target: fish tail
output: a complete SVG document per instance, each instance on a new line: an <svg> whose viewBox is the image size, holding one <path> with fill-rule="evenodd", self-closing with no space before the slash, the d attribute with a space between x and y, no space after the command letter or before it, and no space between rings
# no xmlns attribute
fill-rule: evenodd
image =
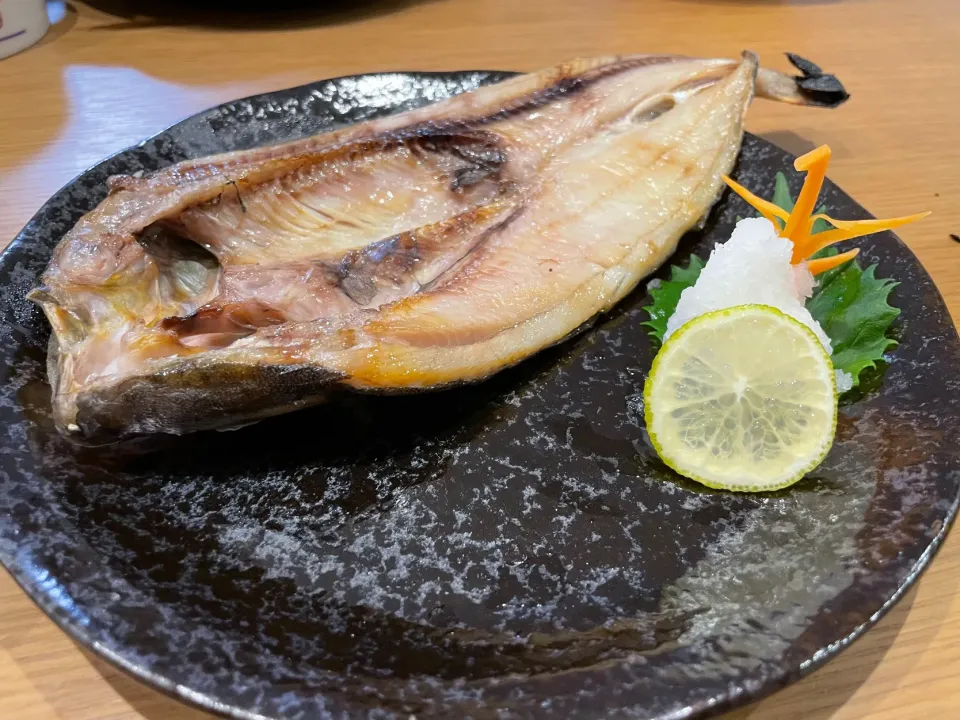
<svg viewBox="0 0 960 720"><path fill-rule="evenodd" d="M836 76L823 72L817 65L798 56L788 53L791 63L801 71L802 75L792 76L767 68L759 68L756 83L756 96L767 99L792 104L831 108L836 107L849 99L850 95Z"/></svg>

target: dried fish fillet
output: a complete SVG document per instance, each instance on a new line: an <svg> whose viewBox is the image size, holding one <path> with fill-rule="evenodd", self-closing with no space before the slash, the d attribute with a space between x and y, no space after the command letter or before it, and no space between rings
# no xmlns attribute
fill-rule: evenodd
<svg viewBox="0 0 960 720"><path fill-rule="evenodd" d="M758 68L755 56L746 52L740 60L645 56L581 60L493 85L427 107L281 145L187 161L145 177L112 177L109 196L64 237L32 298L41 305L54 330L49 359L56 422L61 431L80 442L101 443L149 433L178 433L235 426L323 401L332 388L387 392L415 391L480 380L566 337L594 315L609 309L674 252L678 239L710 211L739 152L744 115L754 94L792 103L830 105L823 93L806 94L791 77Z"/></svg>

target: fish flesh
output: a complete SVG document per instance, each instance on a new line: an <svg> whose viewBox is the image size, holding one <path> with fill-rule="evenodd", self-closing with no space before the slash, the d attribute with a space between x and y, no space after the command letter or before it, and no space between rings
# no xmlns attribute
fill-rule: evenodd
<svg viewBox="0 0 960 720"><path fill-rule="evenodd" d="M334 388L387 392L413 391L478 381L561 340L622 298L672 253L681 235L702 219L714 203L739 151L744 115L754 94L796 104L831 105L846 98L804 89L794 78L758 67L756 56L745 52L740 60L639 56L580 60L515 78L420 109L280 145L186 161L145 177L111 177L108 197L65 234L31 299L40 304L53 328L48 361L55 421L62 433L82 443L105 443L136 435L232 427L323 401Z"/></svg>
<svg viewBox="0 0 960 720"><path fill-rule="evenodd" d="M794 78L760 67L748 51L738 60L643 55L579 60L514 78L414 110L287 143L182 162L145 177L113 176L107 197L64 235L31 299L40 304L53 329L48 364L56 425L66 436L83 443L106 443L137 435L233 427L324 401L334 389L404 393L481 380L563 339L620 300L673 252L680 237L709 213L740 150L744 115L754 95L797 104L834 105L843 99L802 89Z"/></svg>

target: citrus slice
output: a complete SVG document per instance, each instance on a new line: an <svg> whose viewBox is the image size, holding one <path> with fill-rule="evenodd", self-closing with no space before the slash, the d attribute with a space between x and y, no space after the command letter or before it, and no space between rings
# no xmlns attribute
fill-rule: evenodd
<svg viewBox="0 0 960 720"><path fill-rule="evenodd" d="M713 488L741 491L766 491L790 486L820 464L830 449L836 430L837 401L834 370L831 360L811 329L771 306L742 305L701 315L691 320L670 337L656 357L644 388L645 418L651 441L664 462L680 474Z"/></svg>

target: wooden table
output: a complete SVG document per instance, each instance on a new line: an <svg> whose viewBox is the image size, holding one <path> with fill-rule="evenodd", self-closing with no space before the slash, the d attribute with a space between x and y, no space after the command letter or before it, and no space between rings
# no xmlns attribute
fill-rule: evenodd
<svg viewBox="0 0 960 720"><path fill-rule="evenodd" d="M948 233L960 233L960 8L956 0L427 0L368 0L342 3L347 10L327 11L281 26L207 27L135 16L129 2L100 0L86 5L50 4L59 20L41 44L0 64L0 245L7 243L50 195L86 167L192 113L228 99L343 74L380 70L535 69L573 56L644 51L728 57L750 47L770 66L785 67L781 53L790 50L811 58L842 78L854 96L840 111L824 112L757 102L747 127L795 153L829 142L834 151L831 177L880 217L931 209L935 215L903 230L902 235L933 276L955 317L960 317L960 247ZM916 588L882 622L837 659L799 683L731 717L770 720L842 718L960 718L960 532L954 534ZM16 719L192 720L209 717L147 688L74 646L25 596L7 574L0 573L0 716Z"/></svg>

